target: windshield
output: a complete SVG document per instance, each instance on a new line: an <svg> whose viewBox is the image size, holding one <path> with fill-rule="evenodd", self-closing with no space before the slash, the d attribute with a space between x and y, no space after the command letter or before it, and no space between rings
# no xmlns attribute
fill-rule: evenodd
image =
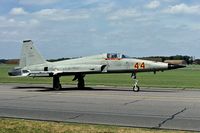
<svg viewBox="0 0 200 133"><path fill-rule="evenodd" d="M107 58L129 58L129 57L123 54L117 53L108 53L107 56Z"/></svg>
<svg viewBox="0 0 200 133"><path fill-rule="evenodd" d="M122 54L122 58L131 58L129 56Z"/></svg>

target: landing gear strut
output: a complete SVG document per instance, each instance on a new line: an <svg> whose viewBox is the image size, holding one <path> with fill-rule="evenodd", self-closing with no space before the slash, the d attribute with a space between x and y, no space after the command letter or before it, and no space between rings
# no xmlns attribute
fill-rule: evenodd
<svg viewBox="0 0 200 133"><path fill-rule="evenodd" d="M138 92L140 89L141 88L137 85L138 83L138 81L136 77L136 73L132 73L131 78L132 78L134 83L133 86L133 90L134 92Z"/></svg>
<svg viewBox="0 0 200 133"><path fill-rule="evenodd" d="M77 74L77 76L76 74L73 80L73 81L78 80L78 82L77 86L80 90L81 89L85 88L85 83L84 79L85 75L83 74Z"/></svg>
<svg viewBox="0 0 200 133"><path fill-rule="evenodd" d="M56 75L57 76L53 76L53 89L58 90L62 89L62 87L60 83L60 77Z"/></svg>

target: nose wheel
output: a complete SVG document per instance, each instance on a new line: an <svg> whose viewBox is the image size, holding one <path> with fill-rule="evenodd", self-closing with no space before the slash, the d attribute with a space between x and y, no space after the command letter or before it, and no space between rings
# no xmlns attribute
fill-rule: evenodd
<svg viewBox="0 0 200 133"><path fill-rule="evenodd" d="M135 92L139 92L140 91L140 87L136 84L138 84L138 80L136 78L136 73L132 73L131 77L133 80L133 91Z"/></svg>
<svg viewBox="0 0 200 133"><path fill-rule="evenodd" d="M133 86L133 90L134 92L138 92L140 89L141 88L137 85L138 81L137 79L134 79L134 83L135 82Z"/></svg>

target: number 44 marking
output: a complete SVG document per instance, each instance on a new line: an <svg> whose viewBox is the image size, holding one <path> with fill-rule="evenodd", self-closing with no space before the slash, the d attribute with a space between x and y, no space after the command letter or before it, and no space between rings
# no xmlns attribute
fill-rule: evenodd
<svg viewBox="0 0 200 133"><path fill-rule="evenodd" d="M140 63L142 64L136 63L134 66L135 69L139 69L140 68L145 69L145 63L144 62Z"/></svg>

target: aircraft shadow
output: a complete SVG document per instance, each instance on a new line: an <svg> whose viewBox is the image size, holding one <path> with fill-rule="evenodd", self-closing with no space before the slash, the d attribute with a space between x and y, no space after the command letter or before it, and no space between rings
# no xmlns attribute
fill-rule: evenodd
<svg viewBox="0 0 200 133"><path fill-rule="evenodd" d="M50 87L46 87L36 86L30 86L32 87L28 86L22 86L24 87L20 86L16 86L18 87L14 87L11 89L50 89Z"/></svg>
<svg viewBox="0 0 200 133"><path fill-rule="evenodd" d="M70 91L113 91L120 92L118 91L127 92L133 92L131 88L130 87L130 91L129 89L109 88L98 88L86 87L82 89L76 87L62 88L62 89L57 91L50 87L33 86L29 87L31 86L26 86L20 87L22 86L18 86L16 87L11 88L14 89L22 89L33 92L52 92L50 91L55 92ZM145 88L147 89L141 89L140 92L156 92L158 93L163 92L174 93L181 90L174 89L176 90L158 90L154 89L156 90Z"/></svg>
<svg viewBox="0 0 200 133"><path fill-rule="evenodd" d="M155 92L159 93L163 92L174 93L178 91L180 91L175 89L176 90L163 90L165 89L161 90L150 90L152 89L148 90L146 89L144 90L140 90L140 92Z"/></svg>
<svg viewBox="0 0 200 133"><path fill-rule="evenodd" d="M100 88L100 89L89 87L81 88L83 89L75 87L63 88L59 90L58 91L53 89L54 88L48 87L41 87L37 86L31 87L25 86L27 87L22 86L24 87L16 86L18 87L14 87L11 89L22 89L30 91L43 92L53 91L51 92L55 91L55 92L70 91L132 91L132 90L116 89L111 89L107 88L109 89Z"/></svg>

